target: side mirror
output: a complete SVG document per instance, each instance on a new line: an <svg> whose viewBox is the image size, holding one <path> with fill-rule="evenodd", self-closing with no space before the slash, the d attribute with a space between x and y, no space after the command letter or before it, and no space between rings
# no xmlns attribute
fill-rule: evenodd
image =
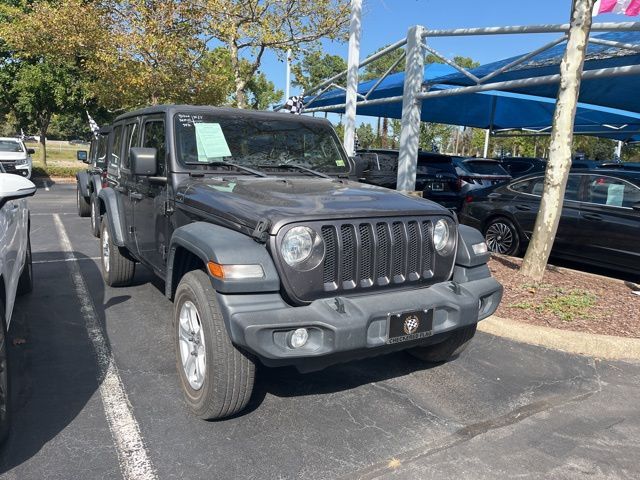
<svg viewBox="0 0 640 480"><path fill-rule="evenodd" d="M77 153L77 160L86 163L88 163L88 152L84 150L78 150Z"/></svg>
<svg viewBox="0 0 640 480"><path fill-rule="evenodd" d="M636 202L636 203L632 205L633 210L638 211L640 211L640 202Z"/></svg>
<svg viewBox="0 0 640 480"><path fill-rule="evenodd" d="M0 173L0 208L8 201L31 196L36 192L36 187L34 183L23 177L16 175L4 173Z"/></svg>
<svg viewBox="0 0 640 480"><path fill-rule="evenodd" d="M132 147L129 152L129 155L132 173L139 176L155 176L157 172L157 149L153 148Z"/></svg>
<svg viewBox="0 0 640 480"><path fill-rule="evenodd" d="M27 154L30 155L34 155L35 153L35 149L33 148L27 148Z"/></svg>

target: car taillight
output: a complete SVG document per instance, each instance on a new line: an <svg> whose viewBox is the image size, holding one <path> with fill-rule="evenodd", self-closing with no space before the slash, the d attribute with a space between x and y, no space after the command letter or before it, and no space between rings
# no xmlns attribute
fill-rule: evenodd
<svg viewBox="0 0 640 480"><path fill-rule="evenodd" d="M464 203L466 204L474 202L473 201L473 196L471 195L466 195L464 199Z"/></svg>

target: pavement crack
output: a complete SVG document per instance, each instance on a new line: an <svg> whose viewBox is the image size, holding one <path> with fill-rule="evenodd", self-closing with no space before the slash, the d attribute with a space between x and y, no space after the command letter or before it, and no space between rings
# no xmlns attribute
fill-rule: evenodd
<svg viewBox="0 0 640 480"><path fill-rule="evenodd" d="M572 403L577 403L587 399L597 392L589 392L569 398L559 397L534 402L515 409L503 415L491 419L466 426L458 430L440 441L430 442L422 446L405 452L401 454L392 455L393 458L399 460L401 465L406 465L469 441L476 437L491 431L517 424L530 417L557 407ZM343 476L342 479L374 479L393 472L398 470L389 466L389 462L386 460Z"/></svg>

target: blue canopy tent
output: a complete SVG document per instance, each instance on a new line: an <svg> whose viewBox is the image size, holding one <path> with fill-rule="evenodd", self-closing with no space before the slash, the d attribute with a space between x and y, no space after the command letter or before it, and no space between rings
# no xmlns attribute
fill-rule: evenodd
<svg viewBox="0 0 640 480"><path fill-rule="evenodd" d="M421 121L468 126L492 130L523 129L542 131L550 127L554 113L557 85L545 85L512 91L491 91L425 99L422 106ZM640 95L633 98L632 102L622 100L633 96L632 84L638 82L636 77L615 77L585 81L575 120L575 132L628 141L640 138L640 107ZM559 45L534 57L513 71L509 71L493 78L491 82L512 79L527 78L558 73L560 60L564 51L564 45ZM589 56L585 66L591 68L637 64L640 59L640 52L614 49L608 46L594 45L589 47ZM452 89L458 86L473 85L473 81L445 64L428 64L424 70L424 82L432 90ZM318 96L305 98L306 108L311 109L321 107L326 111L344 113L345 90L333 89ZM368 96L369 100L402 96L404 84L404 72L386 77ZM358 106L358 115L393 118L401 118L402 106L400 102ZM626 32L602 35L598 38L627 43L640 43L640 32ZM480 77L512 62L516 57L476 68L470 72ZM359 84L358 93L363 96L376 84L377 79Z"/></svg>

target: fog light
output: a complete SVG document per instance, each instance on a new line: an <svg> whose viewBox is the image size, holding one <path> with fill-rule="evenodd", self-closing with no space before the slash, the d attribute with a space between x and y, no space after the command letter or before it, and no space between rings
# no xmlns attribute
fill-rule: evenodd
<svg viewBox="0 0 640 480"><path fill-rule="evenodd" d="M293 331L289 339L289 343L292 348L301 348L307 343L309 335L308 334L308 330L305 328L299 328Z"/></svg>

